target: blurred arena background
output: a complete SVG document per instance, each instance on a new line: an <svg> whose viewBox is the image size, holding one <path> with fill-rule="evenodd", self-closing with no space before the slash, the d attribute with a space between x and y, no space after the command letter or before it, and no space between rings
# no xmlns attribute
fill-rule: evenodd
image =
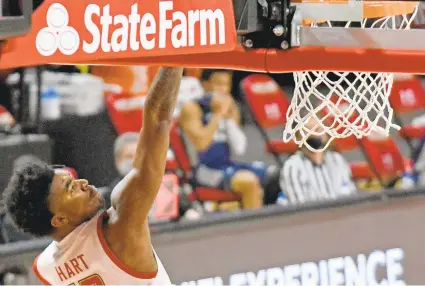
<svg viewBox="0 0 425 286"><path fill-rule="evenodd" d="M199 283L251 285L284 279L316 279L314 275L336 275L343 272L345 279L371 279L366 272L371 271L378 279L399 279L419 284L424 278L418 266L422 260L420 244L425 232L418 218L423 212L423 186L420 182L421 169L416 167L424 163L424 158L419 156L424 135L422 126L416 122L421 131L412 143L395 131L387 140L397 143L377 154L365 152L360 142L358 146L342 153L351 166L358 191L350 196L313 200L302 203L276 204L277 199L265 201L266 206L259 210L242 211L240 204L229 203L228 193L212 190L197 194L197 186L187 179L188 171L180 167L171 147L167 173L176 177L177 192L187 195L165 196L157 203L162 210L152 214L151 218L156 246L176 283L195 281ZM63 164L77 176L85 177L107 194L119 175L115 165L114 142L120 132L137 131L141 124L142 99L154 74L155 67L119 67L114 69L114 78L108 80L99 68L50 66L13 71L4 76L1 96L4 108L3 114L9 113L13 116L2 116L3 129L0 141L1 172L0 185L4 188L14 167L28 160L42 160L54 164ZM38 283L31 271L32 260L49 241L34 239L16 231L2 210L0 258L3 284ZM292 154L284 153L275 156L267 151L263 131L245 102L241 81L256 74L234 71L231 92L241 111L242 128L248 138L247 151L242 155L234 156L233 160L248 163L259 161L279 167ZM134 68L145 78L139 93L117 88L121 80L127 80ZM278 93L290 99L293 86L291 75L275 75L269 81L278 85ZM425 99L422 77L413 76L407 79L413 87L406 91L420 101ZM408 126L425 115L423 105L417 111L402 117L403 124ZM280 140L283 124L265 132L269 139ZM107 103L111 97L119 97L124 107L113 110ZM197 98L189 92L195 89L183 87L182 100ZM186 76L198 80L202 70L187 70ZM71 78L102 83L97 85L73 83ZM38 106L36 90L41 83L41 100ZM103 92L104 82L111 91ZM181 200L179 209L171 206ZM371 258L375 266L367 266Z"/></svg>
<svg viewBox="0 0 425 286"><path fill-rule="evenodd" d="M182 285L378 285L424 284L425 273L422 269L425 253L421 246L425 238L425 228L421 220L425 215L425 83L422 75L396 74L390 100L400 131L392 131L389 137L372 136L364 139L350 138L335 141L318 157L291 143L282 143L282 133L286 123L286 113L295 87L292 73L270 75L238 71L186 68L181 87L163 185L150 215L154 244L173 282ZM86 179L100 190L108 203L111 190L126 171L126 162L132 158L132 134L141 129L144 99L158 68L151 66L74 66L48 65L0 71L0 190L4 191L13 169L28 161L41 160L51 164L60 164L74 176ZM204 156L198 151L198 162L194 161L188 135L180 116L188 102L202 106L202 100L223 89L234 102L238 123L245 139L232 143L229 135L224 142L230 146L230 161L249 165L256 178L244 181L248 189L257 184L262 191L261 207L246 207L242 201L246 193L225 183L214 184L211 167L203 178L198 177L199 165L222 160L228 153L211 153L214 157ZM31 269L33 260L48 243L47 239L33 238L15 230L0 202L0 285L40 284ZM256 172L259 165L274 171L263 177ZM302 175L289 172L291 168L304 170ZM225 177L233 170L221 170ZM299 156L303 163L294 163ZM43 1L34 1L35 7ZM341 173L346 166L348 174Z"/></svg>

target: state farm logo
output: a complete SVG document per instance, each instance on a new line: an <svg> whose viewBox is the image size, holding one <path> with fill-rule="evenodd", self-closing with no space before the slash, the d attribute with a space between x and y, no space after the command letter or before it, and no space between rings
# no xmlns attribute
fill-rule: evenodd
<svg viewBox="0 0 425 286"><path fill-rule="evenodd" d="M224 12L220 8L208 9L199 9L182 11L174 10L173 1L159 1L154 11L141 13L138 3L132 4L128 10L128 14L117 14L113 15L111 5L100 6L95 4L90 4L85 8L84 15L73 15L71 16L82 20L85 31L78 27L80 34L73 28L68 26L69 22L69 15L67 10L63 5L56 3L51 6L46 14L47 27L42 29L37 35L36 46L39 53L45 56L53 55L57 50L66 55L73 55L80 48L80 36L83 35L88 41L81 39L82 49L85 53L92 54L100 50L107 53L145 50L176 49L198 46L226 45L226 29Z"/></svg>
<svg viewBox="0 0 425 286"><path fill-rule="evenodd" d="M79 33L72 27L68 26L69 22L69 15L67 10L62 4L55 3L49 7L46 17L47 26L39 31L36 38L36 47L39 53L44 56L51 56L58 50L65 55L72 55L78 50L80 43Z"/></svg>

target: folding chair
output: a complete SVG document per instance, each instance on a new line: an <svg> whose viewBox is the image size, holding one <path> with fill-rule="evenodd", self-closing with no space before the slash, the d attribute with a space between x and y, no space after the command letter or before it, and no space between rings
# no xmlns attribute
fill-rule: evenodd
<svg viewBox="0 0 425 286"><path fill-rule="evenodd" d="M282 161L279 155L282 154L292 154L298 150L298 146L292 142L286 143L279 139L270 139L266 131L286 124L286 114L290 104L283 91L271 77L263 74L254 74L244 78L241 82L241 92L245 95L244 99L248 105L254 118L254 121L264 139L266 151L274 156L275 160L281 167Z"/></svg>
<svg viewBox="0 0 425 286"><path fill-rule="evenodd" d="M170 139L170 146L174 153L176 161L178 165L182 172L181 181L183 183L188 183L192 186L194 190L189 196L191 200L197 200L201 202L209 201L224 202L237 201L241 201L241 197L239 193L225 191L220 189L207 187L198 186L194 183L192 171L193 167L190 161L182 136L181 131L179 127L177 122L174 122L171 130Z"/></svg>
<svg viewBox="0 0 425 286"><path fill-rule="evenodd" d="M352 174L353 180L366 179L374 178L374 174L370 166L369 162L365 161L360 161L358 162L354 162L350 163L350 167ZM355 150L361 148L361 141L353 136L348 137L334 140L333 145L334 148L337 152L342 153Z"/></svg>
<svg viewBox="0 0 425 286"><path fill-rule="evenodd" d="M403 126L401 118L401 115L425 110L425 91L420 79L414 75L410 77L402 78L395 78L389 100L392 107L395 113L395 122L401 126L399 134L408 144L412 153L415 149L412 140L418 140L425 135L425 125L420 125L408 124Z"/></svg>
<svg viewBox="0 0 425 286"><path fill-rule="evenodd" d="M367 179L372 179L371 174L375 175L383 186L393 186L395 183L405 172L410 170L413 163L411 159L405 159L395 141L390 137L380 137L372 135L367 138L365 137L361 139L362 148L370 164L371 173Z"/></svg>
<svg viewBox="0 0 425 286"><path fill-rule="evenodd" d="M413 163L411 159L404 159L402 154L396 142L390 137L381 137L372 133L369 137L363 137L362 139L358 139L353 136L343 139L336 139L336 150L340 152L349 151L359 148L368 160L350 163L350 167L354 180L365 179L370 181L375 178L384 186L392 185L396 179L400 178L403 173L408 170ZM338 150L338 145L341 150L343 151Z"/></svg>
<svg viewBox="0 0 425 286"><path fill-rule="evenodd" d="M129 96L124 93L117 94L111 93L106 96L106 104L109 115L118 135L128 132L139 132L142 126L143 112L144 97L140 96Z"/></svg>
<svg viewBox="0 0 425 286"><path fill-rule="evenodd" d="M178 172L179 168L179 166L175 157L174 153L173 152L171 156L167 155L166 166L166 172L170 172L174 173ZM169 152L172 152L172 150L169 150Z"/></svg>

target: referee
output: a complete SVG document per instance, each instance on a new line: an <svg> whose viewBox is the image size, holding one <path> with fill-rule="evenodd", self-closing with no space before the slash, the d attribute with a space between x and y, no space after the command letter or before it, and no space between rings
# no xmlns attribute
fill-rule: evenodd
<svg viewBox="0 0 425 286"><path fill-rule="evenodd" d="M356 186L352 179L352 175L349 165L339 153L332 151L312 152L303 146L302 148L286 160L279 174L278 183L280 190L277 203L282 205L293 204L301 204L306 202L331 200L340 197L350 195L356 193ZM326 135L320 137L311 135L306 141L313 149L320 149L324 147L329 139ZM318 122L317 119L313 118L306 124L306 128L314 128Z"/></svg>

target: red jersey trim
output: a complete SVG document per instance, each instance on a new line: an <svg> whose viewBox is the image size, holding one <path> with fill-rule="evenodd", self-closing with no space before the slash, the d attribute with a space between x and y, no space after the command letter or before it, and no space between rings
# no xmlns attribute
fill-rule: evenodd
<svg viewBox="0 0 425 286"><path fill-rule="evenodd" d="M102 213L98 218L97 225L97 234L102 247L105 252L112 262L123 271L132 276L136 278L143 279L152 279L156 277L158 272L159 271L148 273L143 273L136 271L132 269L127 266L122 262L119 259L110 249L104 237L103 228L103 219L106 213Z"/></svg>
<svg viewBox="0 0 425 286"><path fill-rule="evenodd" d="M37 262L41 254L37 256L33 263L33 271L37 277L43 284L44 285L51 285L51 283L50 283L45 279L43 277L38 270L37 266Z"/></svg>

